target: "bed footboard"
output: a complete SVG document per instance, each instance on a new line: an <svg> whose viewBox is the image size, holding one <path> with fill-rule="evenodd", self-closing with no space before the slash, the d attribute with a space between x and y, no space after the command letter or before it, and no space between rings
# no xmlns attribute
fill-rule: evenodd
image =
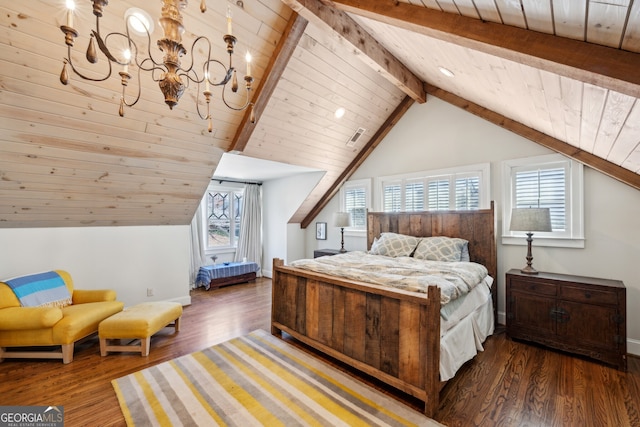
<svg viewBox="0 0 640 427"><path fill-rule="evenodd" d="M429 287L427 294L417 294L364 283L356 282L285 266L282 260L274 258L273 265L272 317L271 334L278 335L284 331L300 341L425 402L424 414L432 417L439 405L440 291L437 287Z"/></svg>

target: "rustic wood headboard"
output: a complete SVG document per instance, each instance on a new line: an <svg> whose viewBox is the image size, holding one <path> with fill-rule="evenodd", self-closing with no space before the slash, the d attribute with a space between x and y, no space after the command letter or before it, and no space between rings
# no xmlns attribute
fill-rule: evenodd
<svg viewBox="0 0 640 427"><path fill-rule="evenodd" d="M391 232L419 237L441 236L456 237L468 240L468 244L471 261L484 265L493 279L497 282L497 259L495 229L494 204L492 200L490 209L477 210L451 211L397 212L392 213L378 212L367 212L367 249L371 248L373 240L383 232ZM498 288L494 283L493 289Z"/></svg>

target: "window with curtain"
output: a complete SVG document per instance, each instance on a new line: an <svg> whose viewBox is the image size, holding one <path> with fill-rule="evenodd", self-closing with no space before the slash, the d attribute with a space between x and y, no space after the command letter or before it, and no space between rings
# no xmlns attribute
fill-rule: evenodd
<svg viewBox="0 0 640 427"><path fill-rule="evenodd" d="M536 207L549 208L551 217L552 232L546 233L536 233L536 243L549 246L584 247L583 210L583 165L560 154L553 154L503 162L504 190L505 198L503 206L503 243L518 243L509 238L524 238L524 233L509 230L511 212L512 208L523 208Z"/></svg>
<svg viewBox="0 0 640 427"><path fill-rule="evenodd" d="M490 168L488 163L434 171L427 171L399 176L377 178L381 194L381 208L384 212L438 210L463 210L488 208L490 203L489 190L489 174Z"/></svg>

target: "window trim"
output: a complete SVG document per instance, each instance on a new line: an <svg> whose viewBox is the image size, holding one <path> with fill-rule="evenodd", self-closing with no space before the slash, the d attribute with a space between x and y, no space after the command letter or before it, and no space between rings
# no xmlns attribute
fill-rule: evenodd
<svg viewBox="0 0 640 427"><path fill-rule="evenodd" d="M454 179L458 176L467 176L478 173L479 179L480 194L479 201L479 209L490 209L491 196L490 163L479 163L470 165L426 171L417 172L406 174L393 175L374 178L375 195L374 200L374 206L377 211L382 211L384 207L384 184L400 182L402 187L401 193L403 206L404 206L404 189L407 182L422 180L426 183L430 180L445 177L449 179ZM428 207L428 198L425 202L425 207ZM455 199L450 199L450 203L455 203ZM425 197L428 194L426 186L425 188Z"/></svg>
<svg viewBox="0 0 640 427"><path fill-rule="evenodd" d="M371 188L371 179L359 179L357 180L347 181L340 187L340 211L342 212L346 211L346 203L345 199L346 195L346 190L360 188L364 188L365 192L365 207L367 211L371 210L372 205ZM348 227L344 229L344 235L351 236L359 237L366 236L367 231L365 222L365 226L361 228L353 227Z"/></svg>
<svg viewBox="0 0 640 427"><path fill-rule="evenodd" d="M509 230L513 198L512 186L514 170L524 167L541 167L552 164L564 163L569 170L566 176L566 189L568 193L565 197L567 215L566 223L570 229L564 232L534 232L534 244L538 246L576 248L584 248L584 176L582 164L561 154L551 154L546 155L502 161L503 206L502 213L502 245L526 245L526 233Z"/></svg>

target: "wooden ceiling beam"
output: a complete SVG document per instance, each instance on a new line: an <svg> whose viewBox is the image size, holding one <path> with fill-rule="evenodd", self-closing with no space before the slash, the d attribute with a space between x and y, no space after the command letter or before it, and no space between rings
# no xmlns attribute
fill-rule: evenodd
<svg viewBox="0 0 640 427"><path fill-rule="evenodd" d="M412 5L403 2L383 0L322 0L337 9L428 36L437 39L513 61L573 79L599 86L635 97L640 97L640 54L576 40L486 21Z"/></svg>
<svg viewBox="0 0 640 427"><path fill-rule="evenodd" d="M573 159L632 187L640 190L640 175L572 145L564 142L481 106L454 94L432 85L426 84L427 94L434 96L514 133Z"/></svg>
<svg viewBox="0 0 640 427"><path fill-rule="evenodd" d="M408 96L406 96L372 137L354 159L313 208L300 223L301 228L306 228L316 217L335 195L339 192L340 188L353 174L380 143L408 110L414 104L415 100Z"/></svg>
<svg viewBox="0 0 640 427"><path fill-rule="evenodd" d="M266 69L265 76L257 87L253 96L254 100L253 110L256 123L258 122L264 111L290 59L305 31L308 21L298 14L294 12L288 22L282 36L279 41L275 51L268 64ZM255 128L255 124L251 124L251 110L247 109L235 135L231 146L231 150L240 151L244 150Z"/></svg>
<svg viewBox="0 0 640 427"><path fill-rule="evenodd" d="M382 75L409 96L419 103L426 103L426 95L422 80L418 77L384 47L370 34L355 21L345 13L330 6L324 5L320 0L281 0L287 5L311 22L321 27L327 27L353 46L361 60Z"/></svg>

